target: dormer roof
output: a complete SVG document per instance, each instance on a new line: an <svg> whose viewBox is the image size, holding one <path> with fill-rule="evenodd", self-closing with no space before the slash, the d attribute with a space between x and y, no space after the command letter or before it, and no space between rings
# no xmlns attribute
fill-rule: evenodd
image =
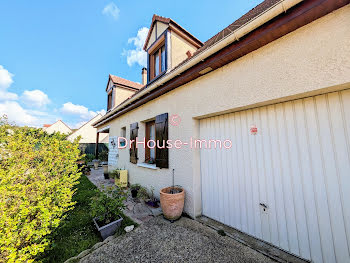
<svg viewBox="0 0 350 263"><path fill-rule="evenodd" d="M152 18L152 20L145 43L143 48L146 52L153 29L154 25L155 27L156 22L160 22L166 24L172 29L180 31L182 33L192 40L193 43L199 48L203 46L203 43L198 39L191 34L177 23L173 20L171 18L167 18L154 14Z"/></svg>
<svg viewBox="0 0 350 263"><path fill-rule="evenodd" d="M107 83L106 92L108 88L108 84L111 80L113 83L113 84L120 85L127 88L132 89L136 91L140 90L143 86L142 84L125 79L111 74L109 74L109 79Z"/></svg>

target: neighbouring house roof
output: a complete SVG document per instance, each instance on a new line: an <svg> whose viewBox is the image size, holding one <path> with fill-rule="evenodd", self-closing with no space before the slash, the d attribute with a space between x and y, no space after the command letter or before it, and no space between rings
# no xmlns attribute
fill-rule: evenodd
<svg viewBox="0 0 350 263"><path fill-rule="evenodd" d="M80 135L81 137L82 135L82 141L81 139L80 143L94 143L96 142L96 130L92 125L93 122L96 121L102 117L102 114L100 113L96 115L88 121L86 122L78 128L73 130L73 131L74 132L67 136L68 141L69 140L72 141L77 137ZM91 135L92 133L90 130L83 129L86 128L90 128L87 126L90 126L95 132L93 132L93 136ZM101 137L99 141L101 143L105 138L106 137Z"/></svg>
<svg viewBox="0 0 350 263"><path fill-rule="evenodd" d="M283 14L276 17L253 31L248 33L242 38L231 44L229 44L218 51L209 58L198 62L189 69L179 75L175 76L159 87L127 105L123 108L117 110L117 108L108 113L92 125L97 127L101 125L105 122L117 117L169 91L195 79L202 75L198 72L209 66L214 70L277 39L282 36L327 14L347 4L349 0L339 0L339 2L335 2L331 0L306 0L293 7ZM192 56L186 59L154 82L151 85L155 84L191 60L192 60L205 50L209 48L240 27L250 22L261 15L268 10L282 1L278 0L266 0L260 4L206 41ZM135 96L148 87L145 85L126 100L119 105L121 105ZM167 21L169 19L156 16L159 21ZM272 30L271 24L275 24ZM319 5L323 7L314 8Z"/></svg>
<svg viewBox="0 0 350 263"><path fill-rule="evenodd" d="M92 118L88 121L86 122L78 128L76 129L74 129L73 133L68 136L71 136L76 132L78 131L86 125L92 120L98 117L101 118L102 116L101 112L100 114L99 112L97 115Z"/></svg>
<svg viewBox="0 0 350 263"><path fill-rule="evenodd" d="M70 132L72 131L70 127L61 120L57 120L56 122L50 125L51 124L47 124L43 125L43 130L47 131L49 127L51 131L52 128L54 132L57 128L56 127L57 124L62 123Z"/></svg>
<svg viewBox="0 0 350 263"><path fill-rule="evenodd" d="M142 84L125 79L111 74L109 74L109 79L107 83L106 92L108 88L108 84L110 80L111 81L115 84L120 85L125 87L130 88L134 90L138 90L142 88L143 86Z"/></svg>
<svg viewBox="0 0 350 263"><path fill-rule="evenodd" d="M158 21L166 24L171 25L175 27L190 38L199 46L197 47L201 47L203 44L200 40L195 37L186 30L173 20L171 18L167 18L154 14L152 18L152 20L149 31L148 32L143 49L146 50L152 31L153 28L156 22Z"/></svg>

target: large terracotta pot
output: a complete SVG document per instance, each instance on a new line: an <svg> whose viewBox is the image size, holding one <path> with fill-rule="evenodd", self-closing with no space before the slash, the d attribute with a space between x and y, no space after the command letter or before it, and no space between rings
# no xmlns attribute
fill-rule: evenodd
<svg viewBox="0 0 350 263"><path fill-rule="evenodd" d="M185 192L183 188L179 187L169 187L161 189L160 194L160 202L164 217L169 220L173 221L177 219L181 216L184 206ZM179 193L171 194L172 189L178 190Z"/></svg>

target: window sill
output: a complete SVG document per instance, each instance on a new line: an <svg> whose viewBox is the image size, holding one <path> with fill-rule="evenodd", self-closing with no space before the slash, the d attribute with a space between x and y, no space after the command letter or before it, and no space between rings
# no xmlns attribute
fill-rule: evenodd
<svg viewBox="0 0 350 263"><path fill-rule="evenodd" d="M148 86L159 79L164 75L166 75L164 74L168 71L166 70L165 70L159 74L147 83L147 87Z"/></svg>
<svg viewBox="0 0 350 263"><path fill-rule="evenodd" d="M156 170L160 168L156 167L156 164L139 163L138 162L137 166L145 168L152 169Z"/></svg>

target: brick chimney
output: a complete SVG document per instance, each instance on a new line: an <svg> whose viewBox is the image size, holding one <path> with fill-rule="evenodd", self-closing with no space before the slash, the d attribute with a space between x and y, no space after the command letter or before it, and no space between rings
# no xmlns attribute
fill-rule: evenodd
<svg viewBox="0 0 350 263"><path fill-rule="evenodd" d="M146 85L147 83L147 70L144 66L144 68L142 68L142 85Z"/></svg>

